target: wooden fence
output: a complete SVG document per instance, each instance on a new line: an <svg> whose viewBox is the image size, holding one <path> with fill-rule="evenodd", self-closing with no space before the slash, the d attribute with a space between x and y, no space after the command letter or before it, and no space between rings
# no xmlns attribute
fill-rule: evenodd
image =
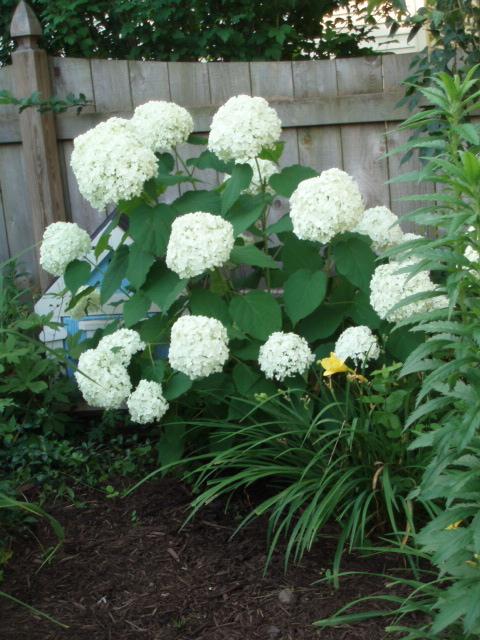
<svg viewBox="0 0 480 640"><path fill-rule="evenodd" d="M135 106L152 99L171 100L189 109L193 115L197 132L207 132L214 111L231 96L242 93L266 97L279 114L284 127L283 138L286 144L282 164L304 163L320 170L332 167L343 168L358 180L367 206L384 204L400 215L414 206L397 199L418 188L409 184L387 185L388 178L415 167L413 161L400 167L398 156L384 158L385 152L403 142L406 137L394 131L396 124L408 114L395 106L403 93L400 83L407 75L412 54L378 56L323 61L227 63L145 62L137 61L61 58L48 58L37 46L40 25L26 4L21 1L12 24L12 33L18 44L11 66L0 69L0 89L8 89L18 97L24 97L40 86L44 96L84 93L92 103L77 116L73 113L40 115L31 108L20 115L14 106L0 106L0 259L17 254L37 242L43 226L54 219L71 219L92 232L105 216L92 209L79 193L69 162L74 137L112 115L130 116ZM35 251L28 251L22 258L32 274L38 274ZM279 200L275 205L280 213L286 205ZM199 152L197 147L182 151Z"/></svg>

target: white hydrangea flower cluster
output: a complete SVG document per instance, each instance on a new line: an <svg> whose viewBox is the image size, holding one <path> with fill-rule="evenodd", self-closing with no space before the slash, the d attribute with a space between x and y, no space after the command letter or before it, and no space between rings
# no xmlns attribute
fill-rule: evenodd
<svg viewBox="0 0 480 640"><path fill-rule="evenodd" d="M138 351L142 350L145 346L137 332L127 329L121 329L101 339L96 349L90 349L81 354L75 376L80 390L86 402L91 406L106 409L118 409L124 404L131 391L131 383L127 368L133 355Z"/></svg>
<svg viewBox="0 0 480 640"><path fill-rule="evenodd" d="M423 239L423 236L410 232L406 232L408 233L404 233L401 239L398 244L400 244L404 242L410 242L416 240Z"/></svg>
<svg viewBox="0 0 480 640"><path fill-rule="evenodd" d="M370 304L380 318L393 322L399 322L408 318L413 314L423 313L434 309L448 307L448 301L445 296L439 296L416 301L400 307L392 311L393 307L409 296L419 293L436 291L437 287L432 281L427 272L422 271L411 277L408 272L399 273L399 270L412 264L412 259L403 261L394 261L378 266L375 270L370 283Z"/></svg>
<svg viewBox="0 0 480 640"><path fill-rule="evenodd" d="M89 314L99 313L102 309L100 299L100 290L97 287L82 297L70 310L69 312L72 318L79 320ZM86 285L79 288L77 294L79 294L86 289L88 288Z"/></svg>
<svg viewBox="0 0 480 640"><path fill-rule="evenodd" d="M172 368L183 373L193 380L205 377L221 371L229 355L227 331L219 320L199 315L186 315L179 318L172 327L168 359Z"/></svg>
<svg viewBox="0 0 480 640"><path fill-rule="evenodd" d="M68 264L72 261L83 257L91 251L91 240L89 234L75 223L67 222L56 222L49 225L44 232L40 250L40 263L44 270L57 277L63 275Z"/></svg>
<svg viewBox="0 0 480 640"><path fill-rule="evenodd" d="M182 278L190 278L201 274L210 269L222 266L229 258L234 245L234 233L232 224L219 216L204 212L196 212L183 215L174 220L167 248L166 263L168 267Z"/></svg>
<svg viewBox="0 0 480 640"><path fill-rule="evenodd" d="M334 352L337 357L344 362L348 359L352 359L356 366L364 366L370 360L376 360L380 355L380 347L377 338L367 326L357 326L348 328L341 333L337 340L334 348Z"/></svg>
<svg viewBox="0 0 480 640"><path fill-rule="evenodd" d="M472 245L468 245L464 252L464 257L470 262L474 264L478 270L479 265L478 265L480 258L480 254ZM467 230L470 234L476 229L472 226L469 226ZM472 273L475 271L472 269L468 270Z"/></svg>
<svg viewBox="0 0 480 640"><path fill-rule="evenodd" d="M109 335L104 336L98 343L97 349L114 353L119 361L125 366L128 366L134 354L145 349L146 345L141 339L139 333L131 329L122 328Z"/></svg>
<svg viewBox="0 0 480 640"><path fill-rule="evenodd" d="M281 122L277 114L264 98L239 95L229 99L213 116L208 143L208 148L222 160L227 161L233 160L237 163L245 163L252 159L257 157L264 148L273 148L274 144L280 139L281 131Z"/></svg>
<svg viewBox="0 0 480 640"><path fill-rule="evenodd" d="M319 176L301 181L290 199L290 214L293 224L293 230L297 238L327 243L338 233L353 230L360 222L364 209L361 195L357 184L353 178L345 172L337 168L333 168L322 172Z"/></svg>
<svg viewBox="0 0 480 640"><path fill-rule="evenodd" d="M118 409L123 405L131 390L131 382L127 369L113 352L96 348L88 350L81 354L75 376L80 390L86 402L91 406L106 409Z"/></svg>
<svg viewBox="0 0 480 640"><path fill-rule="evenodd" d="M114 117L75 138L70 164L77 180L80 192L95 208L103 209L109 204L139 196L142 192L145 181L155 176L157 172L157 159L153 151L140 139L130 121Z"/></svg>
<svg viewBox="0 0 480 640"><path fill-rule="evenodd" d="M145 146L158 153L169 152L177 145L186 142L193 129L194 125L192 117L186 109L172 102L162 101L150 101L137 107L134 112L131 122L138 136Z"/></svg>
<svg viewBox="0 0 480 640"><path fill-rule="evenodd" d="M294 333L278 332L274 332L269 337L267 341L260 347L258 360L260 368L267 378L274 379L281 381L288 377L298 374L303 374L310 366L314 362L315 356L311 351L307 342L304 338Z"/></svg>
<svg viewBox="0 0 480 640"><path fill-rule="evenodd" d="M142 379L135 390L131 394L127 400L127 405L132 421L141 424L145 424L155 422L159 420L164 416L170 406L163 395L162 385L156 382L146 380Z"/></svg>
<svg viewBox="0 0 480 640"><path fill-rule="evenodd" d="M377 206L365 210L361 219L354 231L369 236L372 241L372 248L378 255L384 252L388 249L401 243L404 239L404 235L402 230L399 225L399 219L391 210L384 206Z"/></svg>
<svg viewBox="0 0 480 640"><path fill-rule="evenodd" d="M470 245L466 247L464 254L465 258L471 262L477 264L478 264L479 260L480 260L480 256L479 252Z"/></svg>

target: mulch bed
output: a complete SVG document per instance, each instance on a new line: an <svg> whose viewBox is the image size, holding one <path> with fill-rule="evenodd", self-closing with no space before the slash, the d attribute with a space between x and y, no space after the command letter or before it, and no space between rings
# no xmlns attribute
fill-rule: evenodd
<svg viewBox="0 0 480 640"><path fill-rule="evenodd" d="M107 499L98 492L90 491L79 494L85 506L80 509L70 504L56 505L49 510L65 527L67 540L51 562L40 569L43 559L40 545L32 537L16 549L2 589L68 625L66 630L34 617L24 609L0 598L0 636L2 640L171 640L350 640L357 639L380 640L385 638L385 620L377 619L356 626L316 631L311 623L335 611L340 605L360 596L381 591L385 581L372 574L395 569L395 560L375 559L347 558L342 568L349 571L369 571L372 575L346 577L337 592L329 583L312 584L324 576L332 561L335 544L333 537L321 540L302 562L285 573L281 552L276 554L266 575L263 571L266 555L265 522L256 522L230 540L231 533L246 506L240 499L225 516L223 504L214 503L198 515L195 521L180 532L190 498L189 489L173 479L144 484L137 492L125 499ZM54 539L46 526L41 525L36 533L43 545L54 544Z"/></svg>

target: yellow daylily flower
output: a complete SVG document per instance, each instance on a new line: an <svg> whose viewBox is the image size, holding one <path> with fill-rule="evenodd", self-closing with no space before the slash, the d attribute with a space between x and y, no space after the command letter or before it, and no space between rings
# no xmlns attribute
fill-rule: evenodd
<svg viewBox="0 0 480 640"><path fill-rule="evenodd" d="M353 372L350 368L331 351L330 357L324 358L319 361L321 366L325 369L322 376L331 376L337 373Z"/></svg>
<svg viewBox="0 0 480 640"><path fill-rule="evenodd" d="M347 374L347 376L348 380L352 381L356 381L360 383L367 383L368 379L364 376L355 372L351 372Z"/></svg>
<svg viewBox="0 0 480 640"><path fill-rule="evenodd" d="M463 521L464 520L459 520L447 526L445 530L453 530L458 529L461 525Z"/></svg>

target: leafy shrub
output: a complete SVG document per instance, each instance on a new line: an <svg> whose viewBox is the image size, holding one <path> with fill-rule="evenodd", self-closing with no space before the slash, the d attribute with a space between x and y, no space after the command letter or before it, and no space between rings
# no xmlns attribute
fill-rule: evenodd
<svg viewBox="0 0 480 640"><path fill-rule="evenodd" d="M44 326L49 324L49 318L39 316L32 312L28 291L17 288L15 267L14 263L7 263L0 273L0 378L0 404L3 445L7 447L18 437L19 431L36 429L45 433L51 431L63 436L68 419L68 410L72 385L63 375L59 366L58 354L47 350L38 337Z"/></svg>
<svg viewBox="0 0 480 640"><path fill-rule="evenodd" d="M163 422L175 415L186 422L201 416L228 418L229 412L221 398L236 395L252 400L257 393L277 394L278 382L289 376L288 385L308 389L308 365L316 358L330 354L340 333L352 323L365 326L382 336L382 363L404 358L421 339L400 331L390 335L391 323L381 320L369 303L369 284L377 261L368 236L355 232L355 226L365 215L358 187L350 176L335 168L318 175L313 169L295 164L282 170L275 166L282 153L282 142L271 143L280 133L280 123L263 98L232 98L215 116L215 144L253 158L247 162L235 163L233 159L220 160L210 149L184 161L173 148L170 153L150 149L155 131L146 139L137 136L134 121L109 120L76 140L72 162L88 197L104 202L115 198L118 214L99 239L96 253L109 249L111 260L100 286L100 303L123 298L123 330L111 326L95 337L76 346L81 353L76 378L87 401L102 408L121 408L141 379L161 384L159 392L171 404ZM91 295L93 287L86 287L94 255L85 258L84 232L72 223L56 223L47 230L42 248L43 265L63 265L72 308ZM285 341L283 363L268 363L263 355L272 336ZM272 221L271 207L275 197L291 198L293 215ZM226 180L209 188L195 172L197 168L224 171ZM193 186L169 204L158 200L171 185ZM111 233L122 214L129 224L119 244L111 246ZM185 434L170 433L169 444L180 452ZM230 108L239 120L236 128L223 116ZM124 149L133 144L131 155L133 166L125 161ZM248 118L250 108L258 124L253 134ZM270 140L268 148L257 147L262 135ZM207 141L190 135L189 142L202 146ZM151 127L169 128L160 118ZM175 155L184 170L175 172ZM261 176L267 165L270 171L268 181ZM151 305L155 305L161 312L150 316ZM383 233L387 246L390 221ZM323 215L315 217L318 206L323 208ZM287 364L287 370L280 374L278 368ZM129 200L119 199L126 193L131 195ZM241 111L234 111L241 100Z"/></svg>
<svg viewBox="0 0 480 640"><path fill-rule="evenodd" d="M147 3L137 0L116 0L112 3L104 0L81 0L74 5L64 0L32 0L31 4L43 24L45 45L50 54L87 57L105 57L156 60L243 60L258 59L271 60L325 57L336 54L346 56L359 54L359 43L369 34L373 20L353 22L351 14L346 18L328 16L339 7L351 12L351 6L343 0L325 0L319 4L300 0L283 0L274 4L249 2L251 0L229 0L221 3L199 0L183 3L173 0L157 0ZM9 26L17 0L2 0L0 27L0 62L6 63L11 49ZM364 16L365 8L354 10L354 15Z"/></svg>
<svg viewBox="0 0 480 640"><path fill-rule="evenodd" d="M363 541L371 529L388 530L401 537L415 528L407 495L416 486L423 455L405 453L410 439L403 436L398 412L407 411L417 377L397 389L392 372L424 338L393 326L391 320L443 302L437 286L425 274L407 278L403 264L378 258L373 249L396 246L404 237L393 214L383 207L365 211L357 184L349 175L333 167L319 175L311 168L295 165L279 169L281 122L264 99L239 96L231 99L214 115L209 141L190 135L189 143L208 148L184 160L164 135L172 128L186 137L193 126L187 111L157 103L142 110L142 128L137 129L138 113L129 121L113 118L76 139L71 163L84 196L94 203L116 203L117 215L100 237L95 253L109 251L109 264L96 295L101 304L123 302L123 327L112 325L89 340L76 345L79 356L76 378L87 403L106 409L128 408L132 419L141 424L160 423L159 458L164 470L176 465L185 454L212 460L199 472L198 486L215 471L224 472L196 504L264 477L285 489L261 506L271 514L273 548L279 535L291 527L289 553L300 557L330 516L346 527L339 549ZM74 223L57 223L46 230L41 250L43 268L63 270L71 308L96 293L87 285L95 255L87 250L85 233ZM361 386L354 394L339 387L336 401L321 382L317 359L322 359L326 377L342 372ZM290 215L272 220L271 204L277 197L290 198ZM208 187L197 169L222 172L226 179ZM171 185L183 187L183 193L168 203L159 201ZM118 245L113 243L111 233L123 215L125 231ZM255 455L259 455L265 467L256 475ZM416 301L428 289L428 303ZM369 374L376 359L380 371ZM277 456L287 456L278 468ZM254 407L245 419L245 406ZM296 495L291 504L284 496Z"/></svg>
<svg viewBox="0 0 480 640"><path fill-rule="evenodd" d="M0 273L0 371L2 375L0 381L0 417L2 432L3 446L6 447L18 437L19 431L35 429L44 432L51 431L63 436L68 419L69 395L73 389L71 384L62 374L56 352L48 351L38 337L44 326L49 325L49 319L32 313L27 290L17 288L15 284L16 275L14 263L8 263Z"/></svg>
<svg viewBox="0 0 480 640"><path fill-rule="evenodd" d="M37 336L49 319L32 313L29 292L16 286L17 276L14 262L7 262L0 271L0 484L3 506L15 514L9 528L2 518L2 524L7 534L21 526L24 519L16 516L34 513L35 507L29 512L27 507L21 508L14 504L20 485L33 479L30 466L33 458L45 460L48 454L43 444L46 436L54 434L55 440L63 436L69 420L68 413L73 389L53 353L47 354L45 347L39 340Z"/></svg>
<svg viewBox="0 0 480 640"><path fill-rule="evenodd" d="M378 9L386 13L386 24L390 29L390 33L393 37L401 26L407 26L410 30L409 38L413 37L420 29L425 29L427 33L428 46L415 56L411 65L411 74L405 81L407 85L406 102L415 107L423 95L417 90L422 86L429 85L432 78L439 72L455 73L463 69L465 73L480 62L480 54L478 44L478 29L480 22L480 8L475 0L438 0L434 2L427 2L412 11L412 7L402 0L390 0L386 2L374 0L369 4L371 10Z"/></svg>
<svg viewBox="0 0 480 640"><path fill-rule="evenodd" d="M434 500L439 508L431 520L415 537L422 556L429 559L437 571L436 578L425 583L412 580L407 584L412 592L406 600L396 602L400 619L408 613L422 612L424 623L414 628L398 623L391 628L409 640L420 638L470 639L480 637L480 619L478 599L480 591L479 555L479 513L480 486L478 481L480 408L478 367L479 299L480 158L480 133L478 125L470 119L478 108L479 82L475 79L478 69L472 68L465 78L443 74L434 77L432 89L420 90L434 107L413 116L401 126L408 130L425 128L438 134L421 137L410 144L421 149L434 146L439 154L428 161L422 172L410 177L442 187L441 192L422 196L425 204L408 217L431 228L433 240L424 239L415 244L416 269L433 270L441 275L450 304L448 308L412 316L403 323L411 325L411 331L426 333L427 339L407 357L401 373L406 376L419 371L424 379L414 409L404 427L415 430L420 422L428 422L430 427L410 444L410 449L431 451L432 458L425 470L420 486L411 495L417 501ZM405 255L412 252L412 245L397 248ZM325 624L350 621L340 616L332 619Z"/></svg>

